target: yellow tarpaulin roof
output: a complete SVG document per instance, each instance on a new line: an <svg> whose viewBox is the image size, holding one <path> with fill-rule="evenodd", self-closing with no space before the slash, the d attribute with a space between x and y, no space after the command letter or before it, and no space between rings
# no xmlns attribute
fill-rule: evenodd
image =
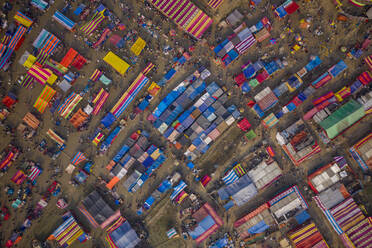
<svg viewBox="0 0 372 248"><path fill-rule="evenodd" d="M47 83L50 85L53 85L54 83L58 78L58 76L52 73L50 77L47 79Z"/></svg>
<svg viewBox="0 0 372 248"><path fill-rule="evenodd" d="M24 66L29 69L29 67L30 69L36 60L36 57L32 55L29 55L27 59L24 63L23 66Z"/></svg>
<svg viewBox="0 0 372 248"><path fill-rule="evenodd" d="M106 55L103 59L104 61L110 65L118 72L123 76L130 66L130 65L115 54L111 51L106 54Z"/></svg>
<svg viewBox="0 0 372 248"><path fill-rule="evenodd" d="M134 44L132 45L131 50L136 56L138 56L144 48L146 45L146 43L142 38L138 37L138 38Z"/></svg>

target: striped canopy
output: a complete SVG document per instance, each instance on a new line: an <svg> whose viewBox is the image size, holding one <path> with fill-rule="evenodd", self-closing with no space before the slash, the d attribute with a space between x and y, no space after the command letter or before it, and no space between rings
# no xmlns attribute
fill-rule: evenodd
<svg viewBox="0 0 372 248"><path fill-rule="evenodd" d="M30 174L29 173L28 178L32 181L36 180L36 179L42 172L42 170L38 167L34 165L31 167Z"/></svg>
<svg viewBox="0 0 372 248"><path fill-rule="evenodd" d="M35 64L29 69L30 70L26 73L38 82L43 85L44 85L52 74L52 73L50 70L42 68Z"/></svg>
<svg viewBox="0 0 372 248"><path fill-rule="evenodd" d="M102 88L101 89L97 95L92 101L95 105L92 113L94 114L92 115L97 115L99 113L107 99L108 99L109 95L109 93Z"/></svg>
<svg viewBox="0 0 372 248"><path fill-rule="evenodd" d="M83 154L85 153L83 153L79 151L78 153L77 151L77 153L71 161L71 164L76 165L77 165L86 160L86 156Z"/></svg>
<svg viewBox="0 0 372 248"><path fill-rule="evenodd" d="M95 69L95 70L92 75L91 74L90 80L94 82L98 81L100 77L103 73L103 72L97 69Z"/></svg>
<svg viewBox="0 0 372 248"><path fill-rule="evenodd" d="M51 86L46 85L45 87L37 99L34 105L35 108L41 113L43 113L48 104L56 92L55 90L50 87Z"/></svg>
<svg viewBox="0 0 372 248"><path fill-rule="evenodd" d="M54 35L50 33L48 34L50 34L48 38L45 40L40 49L40 50L45 52L45 53L49 54L49 55L53 53L53 52L56 48L60 42L60 40Z"/></svg>
<svg viewBox="0 0 372 248"><path fill-rule="evenodd" d="M172 20L183 29L190 34L199 40L203 34L212 24L213 20L189 0L182 0L178 1L168 0L149 0L150 3L154 5L157 9L165 15Z"/></svg>
<svg viewBox="0 0 372 248"><path fill-rule="evenodd" d="M84 231L82 229L76 221L73 216L70 216L67 220L54 231L48 238L48 240L56 240L59 244L60 246L65 248L71 245L74 241L79 240L81 240L81 242L86 239Z"/></svg>
<svg viewBox="0 0 372 248"><path fill-rule="evenodd" d="M82 99L82 96L74 92L72 92L64 101L64 103L59 106L58 112L62 117L66 118L70 115L77 105Z"/></svg>
<svg viewBox="0 0 372 248"><path fill-rule="evenodd" d="M104 14L103 14L105 10L100 11L102 12L96 12L88 23L81 27L81 31L85 33L86 35L90 35L102 22L105 18Z"/></svg>
<svg viewBox="0 0 372 248"><path fill-rule="evenodd" d="M222 4L224 0L209 0L208 2L208 6L209 6L214 9L216 9Z"/></svg>
<svg viewBox="0 0 372 248"><path fill-rule="evenodd" d="M234 170L230 170L230 172L225 175L222 179L226 185L229 185L237 181L239 178L235 172Z"/></svg>
<svg viewBox="0 0 372 248"><path fill-rule="evenodd" d="M16 15L14 17L15 20L22 25L26 27L30 27L33 23L33 20L28 17L21 12L19 11L17 11Z"/></svg>
<svg viewBox="0 0 372 248"><path fill-rule="evenodd" d="M53 130L49 129L46 134L54 141L60 146L63 146L65 142L65 140L61 138L58 134L56 134Z"/></svg>
<svg viewBox="0 0 372 248"><path fill-rule="evenodd" d="M71 31L74 27L77 24L71 20L64 15L59 11L57 10L53 16L54 21L55 20L67 29Z"/></svg>
<svg viewBox="0 0 372 248"><path fill-rule="evenodd" d="M187 185L182 179L179 184L175 187L173 188L173 192L170 197L171 200L174 200L178 195L181 191L187 187Z"/></svg>
<svg viewBox="0 0 372 248"><path fill-rule="evenodd" d="M110 112L117 118L121 117L120 116L125 110L141 90L149 81L149 79L143 74L146 73L146 74L155 66L151 63L149 63L144 70L140 73L127 90L121 97L119 100L111 110Z"/></svg>

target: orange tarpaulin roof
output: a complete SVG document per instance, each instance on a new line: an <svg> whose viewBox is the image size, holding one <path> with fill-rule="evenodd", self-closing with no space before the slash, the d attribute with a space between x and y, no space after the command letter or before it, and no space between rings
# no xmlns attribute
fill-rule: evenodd
<svg viewBox="0 0 372 248"><path fill-rule="evenodd" d="M120 180L119 178L115 176L115 177L112 178L106 185L107 188L111 190Z"/></svg>
<svg viewBox="0 0 372 248"><path fill-rule="evenodd" d="M67 67L71 64L74 59L78 54L78 52L72 48L71 47L64 57L60 63L62 65L65 67Z"/></svg>
<svg viewBox="0 0 372 248"><path fill-rule="evenodd" d="M40 122L34 115L29 112L24 116L23 121L32 128L35 129L37 129L40 123Z"/></svg>
<svg viewBox="0 0 372 248"><path fill-rule="evenodd" d="M88 113L87 115L81 108L71 117L70 121L72 125L76 128L80 127L83 123L88 117Z"/></svg>

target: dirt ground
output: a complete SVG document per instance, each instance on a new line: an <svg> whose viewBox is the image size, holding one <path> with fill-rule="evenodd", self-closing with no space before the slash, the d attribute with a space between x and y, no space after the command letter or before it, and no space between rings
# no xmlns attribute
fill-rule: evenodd
<svg viewBox="0 0 372 248"><path fill-rule="evenodd" d="M143 247L193 247L193 243L179 238L168 240L164 233L179 222L177 214L181 207L172 205L167 195L141 218L136 215L137 205L145 200L166 176L176 171L181 172L191 191L197 193L203 201L210 202L224 219L226 224L213 238L225 231L231 231L233 222L269 199L280 189L286 186L297 183L301 189L306 183L305 175L308 171L322 163L329 162L334 154L345 155L355 170L359 170L348 154L347 148L371 130L372 122L371 116L366 117L356 126L351 128L334 141L338 150L322 145L322 152L303 164L296 174L290 173L294 166L285 156L273 138L277 130L303 115L304 110L311 104L311 100L306 101L301 107L281 120L279 125L269 130L264 129L255 115L246 105L251 98L266 86L274 87L304 66L308 61L310 55L319 55L323 61L322 67L308 75L301 89L306 87L327 68L331 66L340 59L344 59L349 68L343 75L332 81L325 87L317 91L315 98L330 90L335 90L354 79L361 72L367 68L357 60L348 59L340 50L340 46L351 47L364 39L371 27L370 23L362 23L351 19L347 23L337 22L333 28L329 22L335 20L338 13L332 0L298 1L301 10L282 21L274 17L271 5L283 2L265 0L255 9L250 8L248 0L227 0L215 11L208 7L205 0L193 1L213 18L214 24L204 39L208 45L194 41L180 30L170 21L161 17L159 13L146 7L142 1L132 0L123 1L131 11L124 12L119 7L122 1L116 0L101 0L126 26L126 30L119 34L126 34L131 30L137 30L139 36L147 41L147 47L124 77L117 74L101 60L110 49L129 62L131 56L129 48L133 41L129 41L124 48L119 50L106 42L103 47L95 50L87 46L78 32L72 33L65 30L50 18L56 10L61 10L65 5L63 0L58 0L44 13L30 9L37 21L13 59L14 63L8 72L0 71L2 96L9 91L16 92L19 100L14 109L5 121L5 125L16 127L28 111L35 112L32 106L43 87L35 82L32 89L24 89L17 84L18 78L27 72L17 61L25 50L32 52L32 43L44 27L62 40L64 49L52 57L58 62L71 46L91 61L80 70L81 75L72 87L75 92L81 91L85 86L89 77L96 68L105 68L105 73L114 81L108 88L110 96L101 113L90 120L87 131L77 132L68 121L61 118L57 113L51 114L48 108L40 117L41 126L32 140L24 140L22 134L17 134L13 137L6 135L5 128L0 128L0 152L11 142L16 144L24 151L21 155L1 179L0 184L1 203L9 207L8 201L12 199L5 194L4 189L7 184L18 189L10 180L23 160L29 159L39 162L44 170L39 178L26 205L16 210L11 209L11 219L3 223L0 229L2 242L6 241L16 227L21 225L26 215L26 209L34 206L50 183L56 167L62 171L56 178L62 187L61 195L52 198L42 215L25 233L21 242L17 247L31 247L31 239L45 240L62 222L61 216L66 210L57 209L55 204L57 199L63 196L69 203L68 209L77 215L84 228L91 232L92 239L83 244L76 242L70 247L104 247L102 230L92 230L75 208L81 199L98 186L97 182L99 177L108 178L108 173L105 167L128 136L137 129L144 129L150 132L152 142L166 147L167 160L156 172L156 176L152 177L134 194L128 193L120 182L115 191L125 200L120 207L122 214L131 222L142 222L149 235ZM181 80L197 68L199 64L205 65L213 73L208 82L215 81L231 90L230 102L244 109L243 116L248 118L258 136L253 140L243 144L241 131L233 124L212 146L205 155L194 162L201 171L201 175L210 174L213 178L210 184L219 179L226 168L239 159L256 144L264 139L270 142L278 154L278 160L286 175L280 180L280 184L259 194L255 200L239 208L235 207L228 213L224 213L222 206L211 197L208 191L195 181L184 164L176 165L177 153L145 118L168 92ZM94 131L102 118L150 60L157 66L156 71L149 73L152 81L160 80L166 71L170 69L177 47L189 48L192 44L196 48L192 53L192 58L161 91L146 111L140 114L133 120L129 120L127 125L107 152L103 156L97 155L97 149L89 142L79 142L80 138L86 140ZM277 44L271 45L266 41L258 48L251 49L225 69L214 63L214 55L208 46L214 46L232 32L230 28L217 29L217 24L236 8L245 15L244 19L248 25L255 23L264 16L268 16L272 24L271 38L277 38ZM245 95L236 87L232 76L238 73L242 64L250 60L254 61L263 56L274 58L285 58L290 65ZM63 171L77 151L84 151L94 163L93 173L85 184L75 187L70 184L71 176ZM66 148L56 161L41 153L36 149L50 127L67 140ZM339 239L327 222L308 197L304 195L310 203L310 214L327 241L330 247L342 247ZM136 18L139 12L158 26L159 39L153 38L137 24ZM302 50L290 55L290 48L294 43L294 33L301 34L308 52ZM312 17L311 30L321 28L324 34L316 37L313 32L299 29L299 20ZM280 34L289 26L295 32L280 40ZM167 56L161 51L166 44L176 48ZM72 7L66 15L72 18L72 12L82 1L71 2ZM20 4L16 4L8 16L12 17L16 11L26 8ZM280 99L280 104L284 104L294 97L294 93ZM97 83L89 93L90 97L103 85ZM136 104L132 104L123 115L127 118ZM174 38L167 35L170 29L175 29L177 34ZM313 125L308 125L319 141L316 129ZM85 106L88 99L84 99L78 106ZM60 126L55 125L57 119L62 121ZM145 93L141 92L134 103ZM47 139L49 145L53 145L52 141ZM370 48L366 54L372 53ZM347 8L352 12L354 8Z"/></svg>

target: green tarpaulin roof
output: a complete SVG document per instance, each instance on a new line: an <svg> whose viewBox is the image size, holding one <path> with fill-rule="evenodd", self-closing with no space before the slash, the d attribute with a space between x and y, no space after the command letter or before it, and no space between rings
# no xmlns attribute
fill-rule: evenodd
<svg viewBox="0 0 372 248"><path fill-rule="evenodd" d="M364 116L365 112L363 106L359 103L354 100L351 100L342 106L321 122L319 124L326 132L329 138L331 139L337 136L341 132L352 125Z"/></svg>
<svg viewBox="0 0 372 248"><path fill-rule="evenodd" d="M250 131L245 134L245 136L248 137L246 138L250 140L256 137L257 136L255 132L252 130L250 130Z"/></svg>

